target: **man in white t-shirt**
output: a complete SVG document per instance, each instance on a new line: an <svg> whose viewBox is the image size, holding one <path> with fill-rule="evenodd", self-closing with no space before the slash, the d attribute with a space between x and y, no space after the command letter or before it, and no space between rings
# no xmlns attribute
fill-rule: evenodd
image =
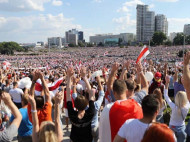
<svg viewBox="0 0 190 142"><path fill-rule="evenodd" d="M142 109L140 105L133 99L127 99L126 95L127 89L127 87L124 80L115 80L115 76L117 72L119 65L118 63L115 63L112 68L112 70L108 80L108 86L110 89L108 90L113 90L114 99L116 100L116 101L105 106L105 107L102 112L100 117L99 132L99 136L100 142L112 142L117 133L118 133L119 129L123 124L126 120L133 118L139 119L143 117Z"/></svg>
<svg viewBox="0 0 190 142"><path fill-rule="evenodd" d="M128 142L141 142L142 139L146 130L147 130L153 121L154 123L159 112L159 104L160 106L158 99L157 99L152 95L148 95L143 98L142 102L143 118L141 119L130 119L125 121L125 122L120 129L118 133L115 137L114 142L124 142L126 139L127 141Z"/></svg>
<svg viewBox="0 0 190 142"><path fill-rule="evenodd" d="M24 94L22 90L23 89L18 88L18 83L17 82L13 82L13 89L10 90L9 93L12 99L12 100L14 103L19 109L22 108L21 99L22 95Z"/></svg>

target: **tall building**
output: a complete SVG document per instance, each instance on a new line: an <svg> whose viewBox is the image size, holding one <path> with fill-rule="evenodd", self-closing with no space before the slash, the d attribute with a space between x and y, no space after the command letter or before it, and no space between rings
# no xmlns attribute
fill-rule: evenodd
<svg viewBox="0 0 190 142"><path fill-rule="evenodd" d="M83 41L84 40L83 31L79 31L78 34L78 39L79 41Z"/></svg>
<svg viewBox="0 0 190 142"><path fill-rule="evenodd" d="M186 35L190 35L190 24L186 24L185 26L184 24L184 34Z"/></svg>
<svg viewBox="0 0 190 142"><path fill-rule="evenodd" d="M160 15L156 15L155 18L155 31L163 32L167 37L168 33L168 22L166 16L162 14L158 14Z"/></svg>
<svg viewBox="0 0 190 142"><path fill-rule="evenodd" d="M147 41L151 40L155 30L155 12L151 11L149 11L148 5L139 5L138 3L136 10L137 8L137 16L136 14L137 18L136 29L136 33L137 37L136 37L138 42L149 42Z"/></svg>
<svg viewBox="0 0 190 142"><path fill-rule="evenodd" d="M60 37L50 37L52 38L48 38L48 45L51 46L56 46L61 48L62 46L62 38Z"/></svg>
<svg viewBox="0 0 190 142"><path fill-rule="evenodd" d="M70 33L68 36L68 41L70 42L67 42L75 45L78 45L78 34L74 34Z"/></svg>
<svg viewBox="0 0 190 142"><path fill-rule="evenodd" d="M66 43L72 43L76 45L78 45L78 42L79 40L82 41L84 40L84 36L82 31L78 31L75 29L71 29L73 30L70 30L66 32L65 33Z"/></svg>

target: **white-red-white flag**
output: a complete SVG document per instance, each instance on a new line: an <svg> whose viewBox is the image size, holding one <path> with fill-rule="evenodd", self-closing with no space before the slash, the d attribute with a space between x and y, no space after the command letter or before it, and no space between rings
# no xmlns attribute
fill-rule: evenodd
<svg viewBox="0 0 190 142"><path fill-rule="evenodd" d="M104 56L108 55L108 51L107 50L104 54Z"/></svg>
<svg viewBox="0 0 190 142"><path fill-rule="evenodd" d="M141 51L136 61L137 64L139 61L141 61L146 58L146 57L150 52L148 46L145 45Z"/></svg>
<svg viewBox="0 0 190 142"><path fill-rule="evenodd" d="M56 94L60 85L63 81L63 77L60 78L53 83L51 84L53 85L49 86L48 85L49 91L52 91L53 94ZM35 93L38 97L41 93L42 89L43 89L41 80L39 79L38 79L35 85Z"/></svg>

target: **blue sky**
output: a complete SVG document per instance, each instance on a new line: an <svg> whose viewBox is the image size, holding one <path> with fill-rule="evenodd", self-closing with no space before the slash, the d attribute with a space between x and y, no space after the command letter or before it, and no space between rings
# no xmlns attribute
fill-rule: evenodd
<svg viewBox="0 0 190 142"><path fill-rule="evenodd" d="M111 33L115 34L128 32L131 33L136 33L136 4L145 4L149 5L151 11L155 11L156 14L164 14L168 18L169 26L169 32L182 32L184 24L190 24L190 6L190 0L0 0L0 42L3 41L31 42L43 41L47 42L47 37L59 36L64 37L66 31L73 28L84 31L86 41L89 41L89 36L97 34L106 33Z"/></svg>

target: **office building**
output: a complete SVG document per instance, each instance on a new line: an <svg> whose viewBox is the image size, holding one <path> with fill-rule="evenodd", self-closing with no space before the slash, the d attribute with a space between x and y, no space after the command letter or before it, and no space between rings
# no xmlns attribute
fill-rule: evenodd
<svg viewBox="0 0 190 142"><path fill-rule="evenodd" d="M137 42L147 42L152 39L153 33L154 35L155 25L155 12L151 11L149 11L148 5L139 5L138 3L136 10L137 8L137 19L136 28Z"/></svg>
<svg viewBox="0 0 190 142"><path fill-rule="evenodd" d="M162 14L158 14L160 15L156 15L155 18L155 31L162 32L167 36L168 34L168 22L166 16Z"/></svg>
<svg viewBox="0 0 190 142"><path fill-rule="evenodd" d="M186 35L190 35L190 24L186 24L185 26L184 24L184 34Z"/></svg>
<svg viewBox="0 0 190 142"><path fill-rule="evenodd" d="M66 32L65 31L65 36L66 40L65 38L66 43L72 43L76 45L78 45L78 41L84 41L84 36L83 31L78 31L75 29L71 29L73 30L70 30Z"/></svg>
<svg viewBox="0 0 190 142"><path fill-rule="evenodd" d="M84 40L83 31L79 31L78 34L78 40L83 42Z"/></svg>
<svg viewBox="0 0 190 142"><path fill-rule="evenodd" d="M130 42L134 41L135 36L134 35L133 33L121 33L116 35L110 34L98 34L94 36L90 36L89 38L91 39L89 39L90 43L95 44L96 44L96 45L100 43L105 44L107 42L112 42L112 41L116 43L120 41L123 43L128 43L130 40Z"/></svg>
<svg viewBox="0 0 190 142"><path fill-rule="evenodd" d="M62 38L60 37L50 37L52 38L48 38L48 46L53 47L51 46L56 46L61 48L62 46Z"/></svg>

